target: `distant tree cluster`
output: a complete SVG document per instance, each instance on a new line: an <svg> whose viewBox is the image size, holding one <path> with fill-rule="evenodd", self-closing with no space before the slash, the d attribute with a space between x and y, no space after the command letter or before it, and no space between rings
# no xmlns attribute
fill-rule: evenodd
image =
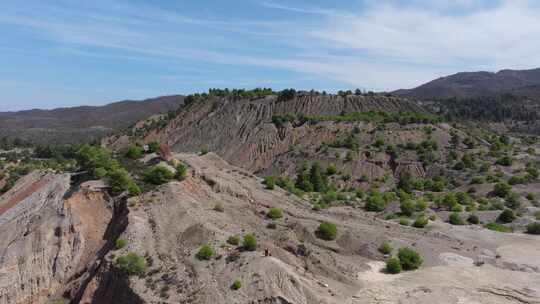
<svg viewBox="0 0 540 304"><path fill-rule="evenodd" d="M449 120L466 120L487 121L500 122L508 120L531 121L535 121L540 119L540 117L537 110L531 109L531 106L526 103L524 98L510 94L502 94L502 95L486 97L470 98L463 99L455 98L440 100L435 103L439 106L439 113Z"/></svg>
<svg viewBox="0 0 540 304"><path fill-rule="evenodd" d="M137 195L141 193L141 190L133 180L126 169L121 166L119 162L112 158L111 153L102 148L97 146L83 145L76 153L76 158L82 170L87 170L94 178L103 179L108 183L113 193L119 193L127 190L130 195Z"/></svg>

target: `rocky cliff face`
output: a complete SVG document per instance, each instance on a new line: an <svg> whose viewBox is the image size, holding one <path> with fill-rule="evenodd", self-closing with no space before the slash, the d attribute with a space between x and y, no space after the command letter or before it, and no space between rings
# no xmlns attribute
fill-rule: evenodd
<svg viewBox="0 0 540 304"><path fill-rule="evenodd" d="M374 124L360 122L354 123L321 122L298 125L288 123L278 126L272 122L272 116L279 115L331 116L346 113L371 111L398 112L426 112L419 105L406 99L379 95L352 95L344 97L335 95L313 95L305 93L286 101L280 101L275 95L253 100L244 99L238 100L215 97L203 102L196 102L187 106L164 128L151 131L142 138L130 138L135 142L140 141L147 142L156 141L169 144L175 152L196 152L205 147L219 155L229 162L254 172L275 173L293 173L297 165L303 161L298 155L303 151L315 152L322 144L342 139L354 130L360 132L361 142L366 144L378 137L384 137L396 143L405 143L409 138L418 143L424 139L422 126L403 128L398 125L386 130L378 130ZM389 168L385 161L370 159L359 153L355 166L341 166L354 175L365 175L374 179L384 177ZM105 140L104 145L114 148L124 148L131 142L127 136L115 136ZM312 155L308 158L325 163L344 163L344 161L336 160L336 156ZM447 144L449 137L446 130L435 128L440 133L444 133L440 139L440 144ZM347 151L337 151L343 159Z"/></svg>
<svg viewBox="0 0 540 304"><path fill-rule="evenodd" d="M79 286L89 270L97 261L107 241L107 229L114 213L112 202L105 192L84 183L79 189L71 189L70 175L45 172L34 172L18 182L16 186L0 198L0 230L3 234L0 243L0 304L44 303L49 300L61 299L64 293Z"/></svg>

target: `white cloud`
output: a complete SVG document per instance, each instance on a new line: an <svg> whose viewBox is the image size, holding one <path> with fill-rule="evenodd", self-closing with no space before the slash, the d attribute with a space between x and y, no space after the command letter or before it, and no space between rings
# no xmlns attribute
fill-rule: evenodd
<svg viewBox="0 0 540 304"><path fill-rule="evenodd" d="M439 76L463 70L493 70L503 68L530 68L540 66L540 10L529 0L504 0L498 5L485 6L486 1L461 0L453 1L434 0L430 2L415 0L406 7L394 1L373 1L355 11L346 12L324 8L304 8L272 2L261 2L264 7L298 14L299 16L316 15L316 18L287 20L213 20L189 17L153 8L134 7L130 5L95 6L83 11L47 5L32 8L4 8L0 5L0 22L34 29L36 33L61 44L60 48L76 54L98 58L119 58L129 60L152 59L169 60L178 65L182 60L241 66L288 70L340 82L351 86L379 90L387 90L415 86ZM122 54L81 49L85 47L116 50ZM206 79L207 83L221 83L221 79ZM205 36L201 38L201 32L188 27L203 28ZM280 81L280 79L269 79L266 83ZM250 35L249 40L242 35ZM275 45L267 50L269 44Z"/></svg>
<svg viewBox="0 0 540 304"><path fill-rule="evenodd" d="M415 7L408 8L384 5L380 5L354 16L346 15L330 20L321 30L311 32L310 35L328 42L333 48L362 51L374 56L411 64L420 64L446 68L454 65L493 68L511 67L524 68L533 65L540 65L540 57L531 58L531 55L540 53L540 16L540 11L530 6L527 1L515 0L507 0L502 5L486 10L475 11L468 14L446 15L436 11Z"/></svg>

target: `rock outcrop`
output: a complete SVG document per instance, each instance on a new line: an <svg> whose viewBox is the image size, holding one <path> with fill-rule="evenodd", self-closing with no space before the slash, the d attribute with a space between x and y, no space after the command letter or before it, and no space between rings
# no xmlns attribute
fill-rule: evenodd
<svg viewBox="0 0 540 304"><path fill-rule="evenodd" d="M49 172L34 172L20 180L15 187L0 198L0 229L1 233L0 244L0 304L44 303L52 299L61 299L65 291L80 284L80 280L100 256L100 252L106 243L106 230L113 216L114 209L111 200L104 191L82 185L79 189L72 189L69 174L57 174Z"/></svg>

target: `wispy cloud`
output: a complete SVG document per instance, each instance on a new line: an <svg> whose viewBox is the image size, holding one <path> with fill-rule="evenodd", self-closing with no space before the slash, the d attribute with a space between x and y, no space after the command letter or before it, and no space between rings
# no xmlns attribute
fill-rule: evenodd
<svg viewBox="0 0 540 304"><path fill-rule="evenodd" d="M314 8L304 8L287 5L280 4L275 2L264 1L260 3L260 4L265 7L275 9L297 13L313 15L315 15L332 16L337 14L338 13L334 10L330 9Z"/></svg>
<svg viewBox="0 0 540 304"><path fill-rule="evenodd" d="M333 44L335 48L363 51L373 55L381 56L407 63L422 64L433 66L469 65L495 68L504 66L523 67L532 65L540 65L540 60L529 56L540 51L540 42L534 38L540 36L540 11L532 6L526 1L512 0L490 9L459 15L447 15L434 11L416 7L406 8L383 5L355 16L342 16L330 21L322 30L309 33L314 37L325 40Z"/></svg>
<svg viewBox="0 0 540 304"><path fill-rule="evenodd" d="M365 0L363 5L350 6L348 10L324 7L304 6L293 1L272 1L254 2L269 12L266 18L251 19L245 15L214 18L192 15L129 2L95 0L76 7L70 2L43 3L35 1L25 2L15 6L0 2L0 23L28 30L34 35L53 44L52 49L72 55L97 59L166 63L171 75L182 75L176 82L194 86L235 86L252 86L273 84L287 87L287 81L311 85L314 79L323 84L325 80L347 86L379 90L387 90L414 86L438 76L463 70L511 68L524 68L540 66L540 40L540 9L531 1L522 0L476 1L468 0L446 1L439 0L429 1L411 0L405 5L403 1L393 0L385 1ZM222 71L230 67L249 70L258 77L226 77ZM267 72L278 70L302 75L295 78ZM0 48L0 52L17 52L16 48ZM201 68L209 72L197 73Z"/></svg>

